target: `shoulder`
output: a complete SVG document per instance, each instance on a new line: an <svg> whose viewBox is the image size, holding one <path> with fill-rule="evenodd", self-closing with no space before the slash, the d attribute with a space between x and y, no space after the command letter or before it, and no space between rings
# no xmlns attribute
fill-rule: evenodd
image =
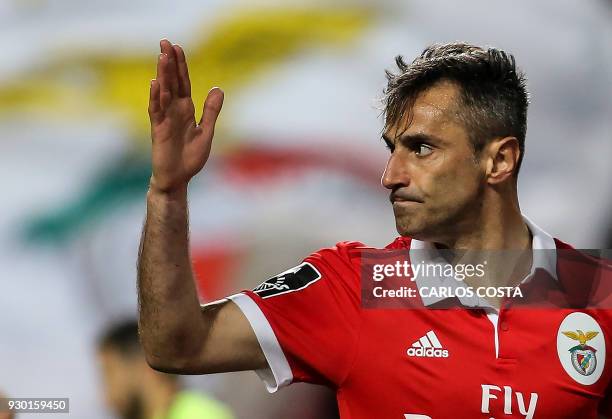
<svg viewBox="0 0 612 419"><path fill-rule="evenodd" d="M333 267L346 265L347 268L357 262L360 252L366 249L373 249L373 248L365 245L364 243L356 241L341 241L330 247L321 248L307 256L305 260L309 262L315 262L317 265L320 264L328 265Z"/></svg>
<svg viewBox="0 0 612 419"><path fill-rule="evenodd" d="M610 258L610 253L600 249L577 249L559 239L555 239L558 279L568 295L573 296L572 300L576 300L593 308L604 308L609 309L612 305L612 264Z"/></svg>
<svg viewBox="0 0 612 419"><path fill-rule="evenodd" d="M358 241L344 241L338 242L333 246L319 249L308 256L305 260L310 262L321 263L333 266L344 266L353 269L359 269L359 264L361 257L364 252L369 252L396 249L409 249L410 245L411 239L407 237L398 237L383 248L379 248L367 245Z"/></svg>
<svg viewBox="0 0 612 419"><path fill-rule="evenodd" d="M557 249L557 266L561 271L566 270L572 271L579 270L584 273L589 272L602 276L607 279L612 279L612 266L610 258L610 253L600 249L576 249L571 245L555 238L555 242Z"/></svg>
<svg viewBox="0 0 612 419"><path fill-rule="evenodd" d="M352 292L357 293L360 281L360 255L363 250L371 248L361 242L353 241L341 241L332 246L319 249L306 257L303 262L310 264L315 270L317 276L323 280L322 283L333 287L341 284Z"/></svg>

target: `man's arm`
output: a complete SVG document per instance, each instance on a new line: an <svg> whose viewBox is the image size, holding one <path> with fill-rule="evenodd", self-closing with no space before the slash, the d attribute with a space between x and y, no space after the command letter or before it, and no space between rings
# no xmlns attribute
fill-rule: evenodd
<svg viewBox="0 0 612 419"><path fill-rule="evenodd" d="M176 373L207 373L265 368L266 361L251 327L239 308L230 301L200 307L197 295L189 253L187 187L189 180L202 169L210 153L215 123L223 102L223 92L219 89L212 89L206 98L201 121L196 125L190 83L184 53L180 47L163 39L157 69L157 78L151 82L149 113L151 123L153 172L147 197L147 212L142 235L138 263L139 328L141 341L149 364L155 369Z"/></svg>

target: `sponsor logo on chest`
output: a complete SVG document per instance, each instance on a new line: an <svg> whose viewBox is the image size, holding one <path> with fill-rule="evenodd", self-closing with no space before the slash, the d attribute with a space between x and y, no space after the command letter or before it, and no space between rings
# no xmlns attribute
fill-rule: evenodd
<svg viewBox="0 0 612 419"><path fill-rule="evenodd" d="M481 384L482 392L481 413L490 413L490 408L493 403L501 403L503 399L503 412L507 415L512 415L513 411L517 411L527 419L532 419L535 414L538 398L538 393L530 393L528 401L521 391L515 391L509 386L500 387L495 385L487 384Z"/></svg>
<svg viewBox="0 0 612 419"><path fill-rule="evenodd" d="M430 329L430 331L413 343L411 347L406 351L408 356L413 357L440 358L448 358L449 354L448 350L444 349L434 331Z"/></svg>

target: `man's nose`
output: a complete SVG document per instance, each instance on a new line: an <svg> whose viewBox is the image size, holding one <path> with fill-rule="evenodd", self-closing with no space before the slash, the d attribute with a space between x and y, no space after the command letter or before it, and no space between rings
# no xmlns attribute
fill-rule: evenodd
<svg viewBox="0 0 612 419"><path fill-rule="evenodd" d="M407 169L407 165L403 164L402 160L398 154L394 153L389 158L386 166L381 178L381 185L386 188L392 190L406 186L410 183L410 178Z"/></svg>

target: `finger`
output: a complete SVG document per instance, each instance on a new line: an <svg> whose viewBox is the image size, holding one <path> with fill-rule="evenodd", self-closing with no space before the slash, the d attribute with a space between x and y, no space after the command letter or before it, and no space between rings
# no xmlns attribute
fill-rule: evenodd
<svg viewBox="0 0 612 419"><path fill-rule="evenodd" d="M161 108L164 109L169 105L172 99L172 93L169 85L167 71L168 63L168 59L167 54L163 53L159 55L158 66L158 75L157 80L160 87L160 91L159 95Z"/></svg>
<svg viewBox="0 0 612 419"><path fill-rule="evenodd" d="M178 95L178 88L177 63L176 54L173 48L171 43L166 39L162 39L160 42L160 46L162 53L166 54L168 58L168 64L165 68L166 83L168 83L168 87L173 97Z"/></svg>
<svg viewBox="0 0 612 419"><path fill-rule="evenodd" d="M158 122L160 120L161 116L160 91L160 87L159 82L155 79L151 80L150 93L148 112L152 123Z"/></svg>
<svg viewBox="0 0 612 419"><path fill-rule="evenodd" d="M157 75L157 79L160 84L162 92L167 92L171 93L166 74L165 67L167 62L168 54L168 49L167 45L169 42L165 39L160 40L160 53L158 62Z"/></svg>
<svg viewBox="0 0 612 419"><path fill-rule="evenodd" d="M175 44L173 47L177 60L178 82L179 87L178 89L178 93L180 97L191 97L191 87L185 55L183 50L180 46Z"/></svg>
<svg viewBox="0 0 612 419"><path fill-rule="evenodd" d="M214 87L209 92L205 101L202 117L200 121L200 125L203 130L204 134L207 139L211 139L213 137L215 124L222 107L224 98L224 93L219 87Z"/></svg>
<svg viewBox="0 0 612 419"><path fill-rule="evenodd" d="M156 79L160 85L163 90L165 84L164 73L163 69L162 58L165 55L161 52L158 56L157 66L156 71Z"/></svg>

